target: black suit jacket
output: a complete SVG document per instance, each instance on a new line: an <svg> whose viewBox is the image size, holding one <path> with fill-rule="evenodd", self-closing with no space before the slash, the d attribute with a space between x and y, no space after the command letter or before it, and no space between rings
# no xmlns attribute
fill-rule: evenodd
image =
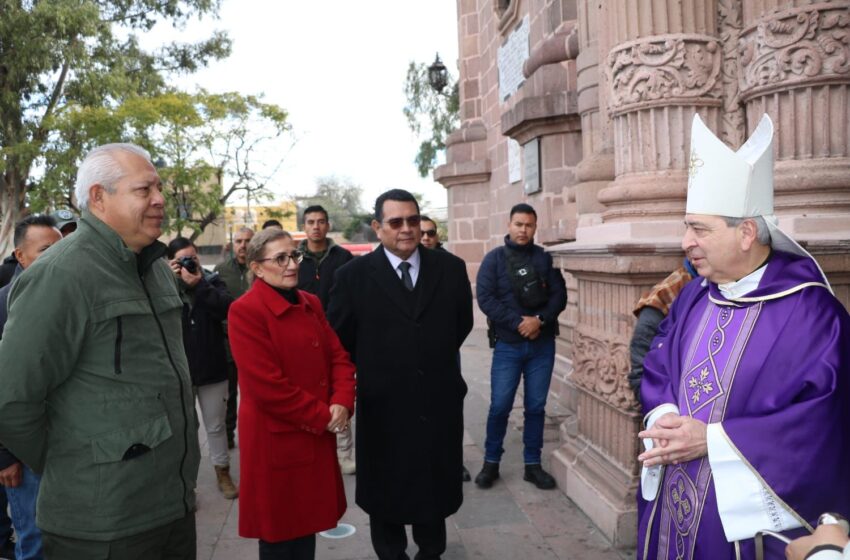
<svg viewBox="0 0 850 560"><path fill-rule="evenodd" d="M419 246L421 266L415 291L407 292L381 247L345 265L337 271L327 316L357 366L357 443L356 448L357 472L356 501L365 512L387 521L406 524L434 522L454 513L462 503L461 475L462 471L463 403L467 388L460 372L458 351L473 325L471 289L464 261L446 252L431 251Z"/></svg>

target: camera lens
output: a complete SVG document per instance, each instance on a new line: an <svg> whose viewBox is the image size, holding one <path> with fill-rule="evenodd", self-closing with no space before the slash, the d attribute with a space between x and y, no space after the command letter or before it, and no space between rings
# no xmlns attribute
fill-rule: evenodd
<svg viewBox="0 0 850 560"><path fill-rule="evenodd" d="M178 262L185 270L191 274L195 274L197 270L197 263L193 257L187 256L179 258Z"/></svg>

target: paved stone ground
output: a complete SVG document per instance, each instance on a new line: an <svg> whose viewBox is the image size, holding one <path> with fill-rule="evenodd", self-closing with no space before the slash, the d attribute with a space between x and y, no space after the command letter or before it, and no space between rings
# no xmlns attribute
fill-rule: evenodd
<svg viewBox="0 0 850 560"><path fill-rule="evenodd" d="M460 510L447 520L448 542L444 560L470 560L475 558L495 560L628 560L635 557L632 552L613 549L588 518L559 490L542 491L522 479L521 400L518 396L505 444L506 453L502 462L500 480L489 490L478 489L472 482L464 484L464 503ZM238 537L238 503L221 498L216 489L213 469L209 461L203 428L200 434L204 455L198 480L198 560L253 560L257 558L257 541ZM484 331L476 328L470 336L462 351L463 372L469 386L465 407L466 429L464 447L465 464L474 476L481 466L489 395L489 372L491 356ZM337 540L317 537L317 560L358 560L375 558L369 539L368 516L354 504L354 476L344 476L349 507L342 521L357 528L353 536ZM546 427L544 457L558 444L557 411L552 410ZM238 480L238 448L232 458L234 478ZM414 556L416 548L409 537L408 555Z"/></svg>

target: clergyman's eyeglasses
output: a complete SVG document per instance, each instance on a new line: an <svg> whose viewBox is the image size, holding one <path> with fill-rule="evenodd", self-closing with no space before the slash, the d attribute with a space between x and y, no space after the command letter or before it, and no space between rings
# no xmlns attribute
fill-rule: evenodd
<svg viewBox="0 0 850 560"><path fill-rule="evenodd" d="M405 222L406 222L409 227L416 227L420 225L421 219L421 215L412 215L414 216L402 217L397 217L388 219L384 221L391 229L396 230L400 229Z"/></svg>
<svg viewBox="0 0 850 560"><path fill-rule="evenodd" d="M288 254L284 252L282 252L272 257L258 259L257 262L273 261L278 266L285 269L289 264L290 258L299 264L302 262L304 255L302 251L295 250Z"/></svg>

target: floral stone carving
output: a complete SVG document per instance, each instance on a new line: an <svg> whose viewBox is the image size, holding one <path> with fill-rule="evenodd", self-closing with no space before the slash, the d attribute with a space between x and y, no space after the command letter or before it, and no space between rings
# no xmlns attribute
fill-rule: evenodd
<svg viewBox="0 0 850 560"><path fill-rule="evenodd" d="M630 368L630 363L627 343L602 336L593 336L578 329L574 333L574 355L572 380L578 385L588 390L609 404L621 410L638 410L638 406L627 380L627 374Z"/></svg>
<svg viewBox="0 0 850 560"><path fill-rule="evenodd" d="M716 39L700 35L677 34L656 36L622 44L615 48L608 57L608 78L612 95L612 112L616 114L651 106L678 104L697 104L719 106L721 102L721 49Z"/></svg>
<svg viewBox="0 0 850 560"><path fill-rule="evenodd" d="M798 84L813 85L831 82L846 83L850 76L850 1L818 4L781 12L764 19L743 33L739 44L740 74L740 90L745 98Z"/></svg>
<svg viewBox="0 0 850 560"><path fill-rule="evenodd" d="M744 110L739 98L739 74L738 43L742 27L742 5L740 0L718 0L717 4L718 12L718 28L720 41L723 46L723 55L721 71L722 76L723 104L721 138L729 146L737 147L743 144L746 138Z"/></svg>

